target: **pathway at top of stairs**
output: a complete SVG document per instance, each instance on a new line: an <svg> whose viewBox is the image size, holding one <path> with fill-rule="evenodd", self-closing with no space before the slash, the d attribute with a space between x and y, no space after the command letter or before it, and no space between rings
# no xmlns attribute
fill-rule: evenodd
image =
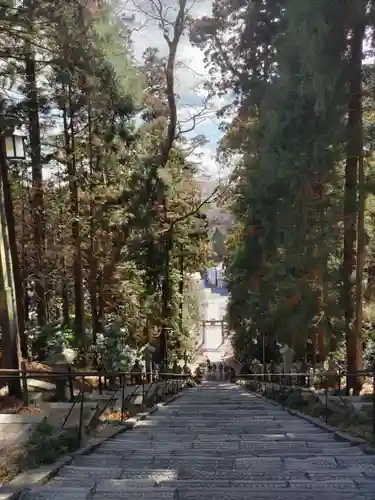
<svg viewBox="0 0 375 500"><path fill-rule="evenodd" d="M247 392L236 385L217 382L204 382L201 386L189 390L174 402L137 424L134 429L105 442L90 455L76 457L72 464L61 469L59 474L46 485L35 487L21 495L21 500L263 500L375 500L375 456L366 455L358 448L347 443L336 441L332 435Z"/></svg>

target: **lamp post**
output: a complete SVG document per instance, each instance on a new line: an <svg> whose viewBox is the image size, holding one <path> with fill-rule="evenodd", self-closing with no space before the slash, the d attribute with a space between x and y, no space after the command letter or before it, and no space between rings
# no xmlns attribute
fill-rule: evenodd
<svg viewBox="0 0 375 500"><path fill-rule="evenodd" d="M16 130L10 135L3 136L3 140L5 144L5 153L6 159L13 161L16 160L25 160L26 155L25 152L25 139L26 135L20 131Z"/></svg>
<svg viewBox="0 0 375 500"><path fill-rule="evenodd" d="M16 245L16 238L11 193L8 175L8 160L25 160L24 134L17 132L8 135L0 134L0 162L1 178L0 201L0 324L2 331L3 355L3 368L14 369L20 369L20 342L13 265L14 259L18 267L18 259ZM8 380L9 394L18 398L22 397L20 378L16 377Z"/></svg>

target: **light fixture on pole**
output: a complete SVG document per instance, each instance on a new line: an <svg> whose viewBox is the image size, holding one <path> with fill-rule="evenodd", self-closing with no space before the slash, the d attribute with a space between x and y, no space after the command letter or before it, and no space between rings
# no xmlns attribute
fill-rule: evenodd
<svg viewBox="0 0 375 500"><path fill-rule="evenodd" d="M5 145L5 152L7 160L23 160L26 158L25 145L25 137L27 136L20 131L16 130L10 135L5 135L4 139Z"/></svg>
<svg viewBox="0 0 375 500"><path fill-rule="evenodd" d="M21 160L25 159L25 135L17 131L12 134L0 134L0 171L1 175L0 200L0 323L2 331L3 353L3 369L20 369L20 343L15 283L13 272L13 267L16 255L16 237L14 221L11 191L8 174L8 161ZM20 379L16 377L8 381L9 394L16 397L22 397Z"/></svg>

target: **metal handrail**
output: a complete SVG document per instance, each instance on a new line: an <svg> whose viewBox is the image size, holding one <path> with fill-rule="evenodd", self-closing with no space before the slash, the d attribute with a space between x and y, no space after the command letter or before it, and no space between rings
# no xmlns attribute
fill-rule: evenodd
<svg viewBox="0 0 375 500"><path fill-rule="evenodd" d="M0 380L8 380L17 378L21 379L23 396L24 401L27 405L29 401L29 396L27 382L28 379L47 379L52 380L56 379L67 380L70 382L71 399L72 404L62 424L63 429L78 401L80 405L80 411L77 438L80 445L82 441L83 431L83 418L85 394L85 377L98 377L99 392L102 394L102 378L107 379L107 378L120 379L120 386L114 390L101 411L96 417L97 419L101 415L113 400L120 389L122 390L121 421L124 421L125 409L125 403L129 400L137 393L138 389L142 386L142 394L141 413L144 409L144 397L148 394L145 391L145 383L152 383L163 382L163 397L164 395L164 387L170 380L175 381L186 381L192 378L189 374L179 374L164 372L161 373L120 371L116 372L106 372L102 370L98 371L75 372L68 368L68 371L55 371L29 370L25 368L21 369L0 369ZM78 397L75 396L72 381L80 378L82 386L79 390ZM136 389L125 397L125 387L136 385ZM130 383L126 383L126 377L130 377ZM179 383L177 387L179 391L181 387Z"/></svg>
<svg viewBox="0 0 375 500"><path fill-rule="evenodd" d="M338 383L339 389L341 388L340 377L346 377L347 379L351 377L367 377L372 379L372 430L373 440L375 443L375 371L363 370L353 373L340 370L334 371L325 371L321 370L316 372L288 373L265 373L239 374L235 376L235 380L254 381L256 388L256 392L260 392L259 385L262 389L262 383L266 385L271 383L273 395L275 383L277 383L283 391L283 396L285 396L285 388L291 389L287 397L297 388L301 389L305 388L314 396L317 401L321 399L312 391L310 385L310 380L315 377L319 377L322 390L324 390L324 396L325 409L324 414L326 423L328 422L329 406L329 379L333 377L338 377ZM340 393L338 396L347 410L348 406ZM301 377L305 377L305 382L301 384ZM298 380L292 384L293 377ZM283 397L282 404L288 399ZM306 385L306 379L309 381Z"/></svg>
<svg viewBox="0 0 375 500"><path fill-rule="evenodd" d="M70 371L65 372L61 371L53 371L21 369L0 369L0 376L19 375L24 373L28 373L30 377L36 375L46 377L51 376L61 376L62 373L66 376L69 374L74 377L93 377L97 376L116 377L129 375L130 376L143 376L150 375L174 378L186 377L187 378L190 376L186 374L177 374L169 372L143 372L115 371L111 372L100 370L87 372L77 371L76 372Z"/></svg>

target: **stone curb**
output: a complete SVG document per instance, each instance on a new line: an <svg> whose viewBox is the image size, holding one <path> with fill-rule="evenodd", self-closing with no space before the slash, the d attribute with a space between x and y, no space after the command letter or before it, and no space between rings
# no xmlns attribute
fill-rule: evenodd
<svg viewBox="0 0 375 500"><path fill-rule="evenodd" d="M69 455L62 457L52 465L42 466L32 470L25 471L19 474L12 480L0 489L0 500L17 500L20 494L26 489L38 484L44 484L57 475L61 468L71 463L76 456L84 455L88 455L104 442L124 432L132 430L136 426L139 421L143 420L163 407L168 405L180 397L181 397L185 388L180 392L164 402L158 403L149 409L147 412L139 413L125 421L120 427L115 429L106 436L101 438L92 439L90 443Z"/></svg>
<svg viewBox="0 0 375 500"><path fill-rule="evenodd" d="M353 436L330 425L316 418L293 409L289 409L277 402L269 399L263 396L256 393L252 393L257 397L262 400L280 408L292 415L298 417L307 421L315 426L332 434L334 434L334 437L339 441L346 441L353 446L360 446L363 452L370 454L373 454L375 451L373 447L364 439Z"/></svg>
<svg viewBox="0 0 375 500"><path fill-rule="evenodd" d="M330 425L314 417L305 414L296 410L288 409L287 411L291 414L299 417L320 428L328 432L333 433L336 439L340 441L345 441L349 442L353 446L357 446L366 444L367 442L365 439L353 436Z"/></svg>

